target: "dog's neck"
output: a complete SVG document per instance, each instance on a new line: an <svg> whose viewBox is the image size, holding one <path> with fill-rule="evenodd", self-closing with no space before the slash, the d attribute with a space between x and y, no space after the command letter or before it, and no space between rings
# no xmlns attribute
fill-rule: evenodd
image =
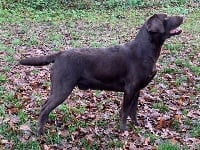
<svg viewBox="0 0 200 150"><path fill-rule="evenodd" d="M156 37L156 35L154 35L147 30L145 25L144 24L136 36L135 41L139 41L135 43L142 43L141 48L142 49L146 49L147 51L151 50L146 48L148 47L152 47L152 52L150 52L154 54L153 55L154 59L156 62L160 54L161 50L161 48L165 40L161 39L161 37Z"/></svg>
<svg viewBox="0 0 200 150"><path fill-rule="evenodd" d="M151 33L147 30L146 25L143 25L136 36L135 40L145 39L142 41L147 41L153 44L154 45L158 46L156 47L161 47L163 44L165 40L166 39L163 39L161 35L159 38L159 36L153 33Z"/></svg>

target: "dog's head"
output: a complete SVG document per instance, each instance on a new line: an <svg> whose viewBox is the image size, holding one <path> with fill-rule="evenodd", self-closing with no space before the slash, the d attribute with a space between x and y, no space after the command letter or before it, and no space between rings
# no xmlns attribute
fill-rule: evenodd
<svg viewBox="0 0 200 150"><path fill-rule="evenodd" d="M183 17L179 16L168 16L165 14L155 14L147 20L145 24L146 26L147 31L154 35L154 37L158 37L163 39L161 40L164 40L170 37L176 35L178 35L183 31L179 28L178 28L183 22Z"/></svg>

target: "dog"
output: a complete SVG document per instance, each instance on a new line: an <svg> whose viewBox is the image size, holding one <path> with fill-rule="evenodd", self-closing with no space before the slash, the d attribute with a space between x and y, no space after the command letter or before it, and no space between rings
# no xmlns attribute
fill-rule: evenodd
<svg viewBox="0 0 200 150"><path fill-rule="evenodd" d="M165 40L173 36L178 35L183 31L178 28L183 22L183 17L179 16L168 16L165 14L155 14L148 19L147 19L140 29L134 40L124 44L105 48L82 48L63 51L50 55L41 56L22 59L19 63L22 65L35 66L40 66L47 65L54 62L51 72L51 93L46 102L43 106L40 112L38 122L38 134L44 134L43 127L47 120L50 112L63 102L70 94L75 86L82 90L92 89L95 90L106 90L111 91L124 92L124 96L120 112L120 130L125 132L127 124L127 117L130 116L132 122L136 125L138 124L136 117L139 93L142 88L146 87L156 74L156 63L160 54L162 46Z"/></svg>

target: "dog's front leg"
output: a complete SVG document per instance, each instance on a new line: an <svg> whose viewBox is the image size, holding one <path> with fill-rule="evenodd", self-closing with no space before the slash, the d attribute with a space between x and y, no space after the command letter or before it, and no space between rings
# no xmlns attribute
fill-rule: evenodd
<svg viewBox="0 0 200 150"><path fill-rule="evenodd" d="M129 115L131 119L131 120L134 124L135 125L139 125L137 121L137 114L138 104L138 100L140 92L139 90L138 93L137 91L133 98L131 102L131 105L129 107Z"/></svg>
<svg viewBox="0 0 200 150"><path fill-rule="evenodd" d="M131 104L131 102L135 94L135 89L133 85L129 85L125 87L124 96L123 102L122 103L122 107L120 113L120 129L122 132L126 130L127 118L129 114L129 108Z"/></svg>

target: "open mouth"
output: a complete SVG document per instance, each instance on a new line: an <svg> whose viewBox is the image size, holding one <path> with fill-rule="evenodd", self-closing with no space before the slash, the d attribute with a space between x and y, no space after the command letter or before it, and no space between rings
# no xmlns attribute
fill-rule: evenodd
<svg viewBox="0 0 200 150"><path fill-rule="evenodd" d="M173 35L179 35L182 31L179 27L171 30L170 29L170 34Z"/></svg>

